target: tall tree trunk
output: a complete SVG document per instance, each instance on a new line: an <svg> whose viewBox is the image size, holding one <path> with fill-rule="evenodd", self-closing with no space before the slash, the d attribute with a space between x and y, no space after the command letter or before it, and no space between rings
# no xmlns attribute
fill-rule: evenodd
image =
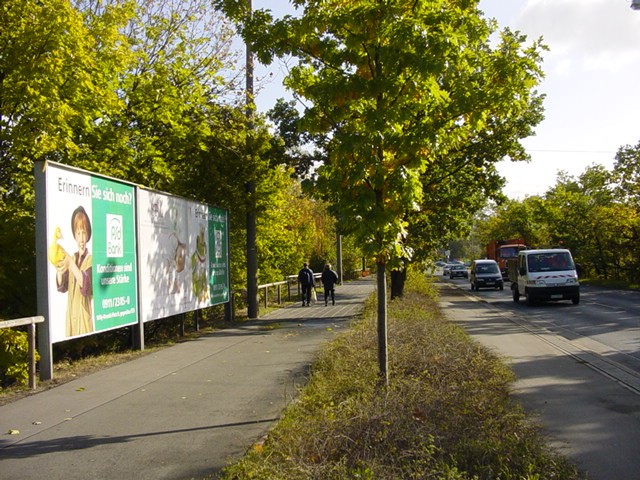
<svg viewBox="0 0 640 480"><path fill-rule="evenodd" d="M402 297L407 274L406 268L401 268L399 269L395 269L391 271L391 300L396 299L394 298Z"/></svg>
<svg viewBox="0 0 640 480"><path fill-rule="evenodd" d="M381 382L385 387L389 384L388 369L387 344L387 314L386 291L386 266L384 262L377 261L377 298L378 302L377 315L378 339L378 352L380 375Z"/></svg>

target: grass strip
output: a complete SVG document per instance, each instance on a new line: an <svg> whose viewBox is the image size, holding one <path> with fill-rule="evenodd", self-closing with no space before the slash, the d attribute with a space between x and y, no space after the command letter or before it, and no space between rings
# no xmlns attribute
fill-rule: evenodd
<svg viewBox="0 0 640 480"><path fill-rule="evenodd" d="M569 461L548 447L539 427L509 395L514 375L500 358L473 340L460 328L447 321L438 307L436 289L423 274L410 274L403 297L388 304L388 326L390 386L380 387L378 379L376 313L375 294L367 302L363 316L351 329L324 348L314 366L308 383L263 444L255 446L240 460L226 468L218 478L226 480L265 479L275 480L316 479L488 479L581 479Z"/></svg>

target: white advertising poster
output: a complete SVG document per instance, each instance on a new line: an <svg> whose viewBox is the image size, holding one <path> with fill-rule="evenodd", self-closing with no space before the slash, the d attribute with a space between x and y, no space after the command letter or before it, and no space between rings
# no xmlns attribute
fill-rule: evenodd
<svg viewBox="0 0 640 480"><path fill-rule="evenodd" d="M46 169L46 194L47 294L49 310L47 314L51 343L88 335L136 323L138 319L137 300L137 280L135 242L135 217L134 186L78 170L48 163Z"/></svg>
<svg viewBox="0 0 640 480"><path fill-rule="evenodd" d="M227 218L226 211L158 192L138 188L138 213L140 288L140 308L143 321L149 321L210 306L228 301L229 293L227 235Z"/></svg>

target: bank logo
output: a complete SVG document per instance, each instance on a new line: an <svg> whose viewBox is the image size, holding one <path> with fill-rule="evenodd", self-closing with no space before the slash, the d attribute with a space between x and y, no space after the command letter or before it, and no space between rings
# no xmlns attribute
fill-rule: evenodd
<svg viewBox="0 0 640 480"><path fill-rule="evenodd" d="M107 227L106 231L107 239L106 237L107 257L110 258L123 258L123 223L122 216L120 215L107 214L106 219L106 223Z"/></svg>

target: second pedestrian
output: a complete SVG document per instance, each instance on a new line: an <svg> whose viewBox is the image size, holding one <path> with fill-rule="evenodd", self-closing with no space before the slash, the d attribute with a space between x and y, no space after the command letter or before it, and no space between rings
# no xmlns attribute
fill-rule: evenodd
<svg viewBox="0 0 640 480"><path fill-rule="evenodd" d="M335 305L335 284L339 281L337 273L333 271L330 264L326 264L323 271L321 275L321 280L324 287L324 294L325 306L327 306L329 298L331 299L333 305Z"/></svg>

